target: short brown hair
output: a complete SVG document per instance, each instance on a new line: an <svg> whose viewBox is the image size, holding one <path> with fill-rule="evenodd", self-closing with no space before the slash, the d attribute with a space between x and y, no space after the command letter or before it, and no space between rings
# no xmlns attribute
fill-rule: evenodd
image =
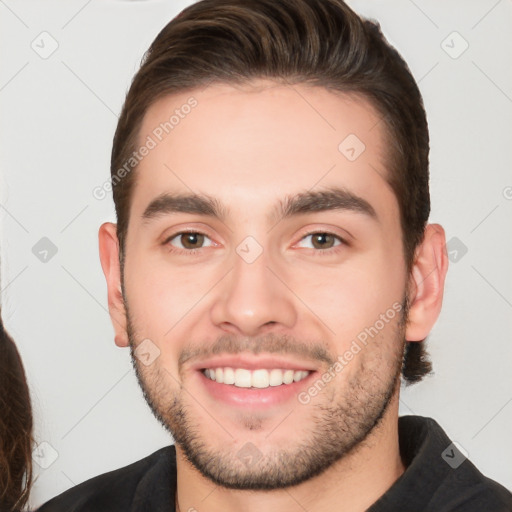
<svg viewBox="0 0 512 512"><path fill-rule="evenodd" d="M121 265L123 266L130 205L135 181L135 164L132 172L126 172L126 165L136 150L138 137L143 118L149 107L163 96L205 86L212 83L240 84L263 78L294 84L307 84L345 93L357 94L369 101L379 114L390 149L387 156L388 180L399 203L403 247L408 275L412 268L416 247L421 243L430 211L428 158L429 140L427 121L420 92L407 65L395 49L389 45L376 22L362 19L341 0L203 0L188 7L163 28L147 52L127 94L114 138L111 162L111 175L116 213ZM403 375L407 382L419 381L431 369L423 343L407 343ZM123 179L119 179L119 170L124 168Z"/></svg>

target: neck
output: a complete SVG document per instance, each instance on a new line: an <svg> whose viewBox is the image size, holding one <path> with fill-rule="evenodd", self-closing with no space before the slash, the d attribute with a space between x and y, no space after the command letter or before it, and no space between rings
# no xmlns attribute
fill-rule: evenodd
<svg viewBox="0 0 512 512"><path fill-rule="evenodd" d="M211 512L259 511L263 508L267 512L302 512L306 509L310 512L330 512L334 509L346 512L360 512L365 510L387 491L405 470L400 456L398 440L398 393L395 394L381 421L360 445L320 475L297 486L271 491L244 491L227 489L216 485L199 473L185 458L180 448L176 445L177 461L177 511L188 511L207 510Z"/></svg>

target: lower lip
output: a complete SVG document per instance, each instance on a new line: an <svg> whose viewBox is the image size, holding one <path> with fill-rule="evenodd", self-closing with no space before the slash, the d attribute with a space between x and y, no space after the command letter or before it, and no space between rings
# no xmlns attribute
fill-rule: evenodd
<svg viewBox="0 0 512 512"><path fill-rule="evenodd" d="M204 375L202 371L198 371L201 383L205 387L207 392L216 399L233 406L250 408L267 407L282 404L294 398L297 399L298 394L305 388L306 388L316 372L312 371L309 375L300 381L278 386L271 386L262 389L258 388L245 388L219 383L208 378Z"/></svg>

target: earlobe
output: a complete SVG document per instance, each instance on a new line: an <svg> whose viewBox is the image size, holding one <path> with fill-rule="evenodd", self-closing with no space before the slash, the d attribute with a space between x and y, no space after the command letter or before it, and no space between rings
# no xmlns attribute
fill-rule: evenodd
<svg viewBox="0 0 512 512"><path fill-rule="evenodd" d="M116 225L108 222L101 225L98 233L99 245L99 252L102 268L106 279L108 294L108 300L109 312L115 333L115 344L121 347L127 347L129 344L126 325L126 314L121 284L121 277L119 257L119 244L116 232Z"/></svg>
<svg viewBox="0 0 512 512"><path fill-rule="evenodd" d="M448 260L445 247L445 233L443 227L437 224L429 224L426 228L423 242L417 248L409 282L409 312L406 330L406 341L422 341L427 337L435 323L441 311L445 279L448 268Z"/></svg>

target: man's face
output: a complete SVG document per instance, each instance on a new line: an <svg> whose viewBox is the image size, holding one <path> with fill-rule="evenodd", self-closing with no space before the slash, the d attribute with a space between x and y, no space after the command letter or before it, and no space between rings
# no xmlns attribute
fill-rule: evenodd
<svg viewBox="0 0 512 512"><path fill-rule="evenodd" d="M385 179L385 142L379 117L366 101L300 85L290 87L261 81L257 87L219 85L163 98L149 108L140 131L140 146L150 137L158 143L138 165L127 236L124 287L132 352L144 340L156 357L151 363L134 356L138 377L153 411L174 435L178 449L204 475L224 486L238 488L270 488L296 484L321 472L368 436L384 413L395 390L401 366L404 335L403 307L407 284L397 200ZM157 128L179 109L180 116L167 135ZM197 104L192 108L182 108L193 97ZM209 199L208 204L198 204L198 198Z"/></svg>

